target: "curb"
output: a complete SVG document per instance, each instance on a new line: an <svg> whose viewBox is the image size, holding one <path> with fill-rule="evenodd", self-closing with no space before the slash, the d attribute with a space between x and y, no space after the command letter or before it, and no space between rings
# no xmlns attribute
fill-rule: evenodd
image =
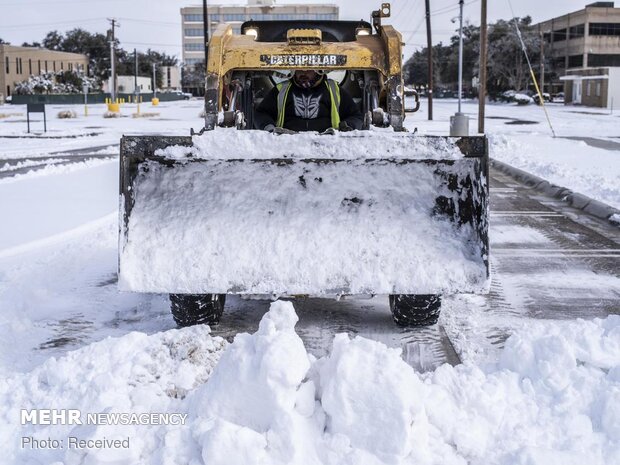
<svg viewBox="0 0 620 465"><path fill-rule="evenodd" d="M585 212L593 216L608 221L612 226L620 227L620 210L604 203L564 187L555 185L544 179L523 170L514 167L506 163L491 158L490 162L491 166L523 183L527 186L555 198L563 201L567 203L572 207Z"/></svg>

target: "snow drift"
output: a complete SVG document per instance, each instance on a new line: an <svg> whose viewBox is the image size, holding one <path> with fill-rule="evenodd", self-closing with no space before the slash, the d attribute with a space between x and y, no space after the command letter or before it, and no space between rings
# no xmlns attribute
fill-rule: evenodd
<svg viewBox="0 0 620 465"><path fill-rule="evenodd" d="M47 362L30 373L10 376L0 382L1 413L0 438L6 464L106 464L331 464L582 464L619 463L620 455L620 316L611 316L604 320L542 324L528 333L511 335L498 363L484 367L468 364L452 367L446 364L432 373L421 375L403 362L398 351L366 339L337 335L330 356L316 360L307 353L294 328L297 319L291 303L275 302L254 335L239 334L232 345L210 335L207 327L195 327L147 336L136 332L118 339L108 339ZM18 426L19 408L78 408L85 412L176 412L189 414L186 426L37 426ZM130 438L130 450L32 450L18 448L20 437L28 435L37 437Z"/></svg>

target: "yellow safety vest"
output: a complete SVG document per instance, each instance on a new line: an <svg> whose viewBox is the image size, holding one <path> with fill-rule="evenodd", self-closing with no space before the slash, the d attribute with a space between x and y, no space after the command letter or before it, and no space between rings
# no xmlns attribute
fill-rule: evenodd
<svg viewBox="0 0 620 465"><path fill-rule="evenodd" d="M329 91L331 104L331 125L334 129L338 129L340 122L339 110L340 100L340 90L338 85L334 80L326 79L325 83ZM277 84L278 91L277 102L278 115L276 123L276 127L284 127L285 111L287 98L292 85L291 81L290 80Z"/></svg>

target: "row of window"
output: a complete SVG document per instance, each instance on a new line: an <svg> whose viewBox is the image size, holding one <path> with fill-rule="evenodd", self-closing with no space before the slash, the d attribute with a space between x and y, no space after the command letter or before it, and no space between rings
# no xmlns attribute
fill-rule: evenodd
<svg viewBox="0 0 620 465"><path fill-rule="evenodd" d="M48 60L37 60L38 70L38 74L49 71L48 64ZM16 74L24 74L23 67L23 62L22 58L16 57L14 61L16 67L14 67ZM11 72L11 61L9 57L5 57L5 70L7 75ZM33 75L33 60L28 58L28 74ZM52 60L52 71L57 72L57 62ZM65 62L59 61L59 70L64 71ZM68 63L68 71L74 71L74 63ZM75 63L75 69L80 71L83 67L83 65ZM42 62L44 65L42 68Z"/></svg>
<svg viewBox="0 0 620 465"><path fill-rule="evenodd" d="M591 96L591 88L595 86L595 94L596 98L601 96L601 85L600 81L599 81L595 83L590 80L586 80L585 86L586 88L586 94L588 97ZM595 84L594 86L592 85Z"/></svg>
<svg viewBox="0 0 620 465"><path fill-rule="evenodd" d="M588 54L588 67L600 67L609 66L616 67L620 66L620 54Z"/></svg>
<svg viewBox="0 0 620 465"><path fill-rule="evenodd" d="M620 23L589 23L589 35L610 36L620 36Z"/></svg>
<svg viewBox="0 0 620 465"><path fill-rule="evenodd" d="M585 24L572 26L567 30L566 28L543 34L543 37L546 42L556 42L568 39L582 38L585 34ZM591 36L620 36L620 23L588 23L588 34Z"/></svg>
<svg viewBox="0 0 620 465"><path fill-rule="evenodd" d="M616 67L620 67L620 54L588 54L587 63L588 67L605 67L609 66ZM584 55L580 54L578 55L572 55L568 57L568 68L578 68L584 66ZM557 69L561 68L565 68L565 57L557 57L552 60L553 67Z"/></svg>
<svg viewBox="0 0 620 465"><path fill-rule="evenodd" d="M205 34L203 28L187 28L183 31L186 37L201 37ZM185 44L185 50L191 51L192 50L201 50L203 46L200 44ZM233 25L233 33L238 34L240 33L240 25ZM193 47L197 45L200 47L195 49L193 48L188 48L188 46Z"/></svg>
<svg viewBox="0 0 620 465"><path fill-rule="evenodd" d="M251 20L294 20L298 19L317 20L337 20L339 16L335 13L325 14L306 13L284 14L279 13L269 14L262 14L259 13L255 14L212 14L208 15L210 22L246 21ZM183 18L185 22L203 22L203 14L184 14Z"/></svg>
<svg viewBox="0 0 620 465"><path fill-rule="evenodd" d="M204 51L204 45L201 43L185 43L184 45L184 49L187 51Z"/></svg>

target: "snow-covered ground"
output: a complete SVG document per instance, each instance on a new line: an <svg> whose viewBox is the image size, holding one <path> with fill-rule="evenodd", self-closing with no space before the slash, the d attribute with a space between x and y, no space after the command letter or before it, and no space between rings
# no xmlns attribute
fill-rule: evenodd
<svg viewBox="0 0 620 465"><path fill-rule="evenodd" d="M594 321L536 322L528 318L513 326L514 334L488 358L474 356L482 343L474 320L483 318L475 297L447 305L443 318L449 326L457 311L470 331L456 343L464 363L455 367L445 365L425 374L417 372L402 361L399 352L369 339L337 336L328 356L316 360L293 329L296 319L290 304L277 303L264 318L256 335L239 335L232 344L211 335L206 327L173 329L166 296L119 293L116 286L118 217L118 161L114 158L50 167L36 172L0 178L0 413L0 443L3 448L2 464L216 464L220 463L431 464L620 464L620 318L613 316ZM487 131L491 139L491 156L613 205L620 207L620 151L613 149L620 136L618 116L590 109L552 105L549 110L557 135L587 137L610 142L611 149L597 148L582 141L551 137L539 106L488 105ZM0 119L0 160L47 158L54 152L94 147L112 154L121 134L189 134L189 127L200 128L200 101L143 105L141 110L161 114L151 118L130 118L135 108L127 106L121 119L103 119L104 105L90 106L90 116L65 121L54 117L62 107L48 107L48 135L75 138L14 138L25 135L25 107L0 106L0 114L23 113ZM33 408L81 409L82 413L186 413L186 425L66 426L20 425L20 410ZM457 109L454 101L435 101L435 122L426 122L424 108L406 122L423 134L448 134L448 116ZM545 239L532 230L513 227L497 230L493 242L539 243ZM130 448L69 448L69 439L130 439ZM63 449L34 448L22 439L64 439ZM465 103L463 110L475 119L476 103ZM537 124L504 124L516 120L529 120Z"/></svg>

